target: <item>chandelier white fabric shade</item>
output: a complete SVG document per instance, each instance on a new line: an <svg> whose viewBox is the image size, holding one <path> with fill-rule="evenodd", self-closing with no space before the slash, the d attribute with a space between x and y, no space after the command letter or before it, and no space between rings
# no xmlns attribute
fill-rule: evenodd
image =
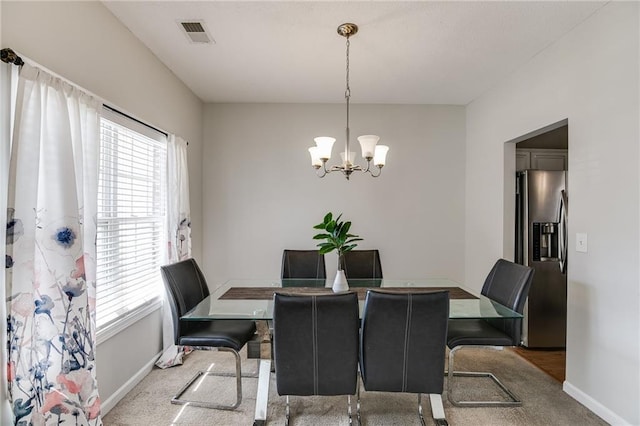
<svg viewBox="0 0 640 426"><path fill-rule="evenodd" d="M328 168L327 163L331 157L332 147L337 139L327 136L322 136L314 138L316 145L308 148L311 158L312 165L321 178L334 171L341 171L348 180L354 171L368 173L373 177L377 177L381 174L381 170L386 162L386 157L389 147L385 145L378 145L379 135L362 135L357 138L360 144L362 158L368 162L365 169L355 163L356 152L350 150L350 139L349 116L350 98L349 75L349 50L350 44L349 37L355 34L358 30L357 24L347 23L338 26L337 33L346 38L346 88L345 92L346 108L346 133L345 148L341 153L341 163ZM373 160L374 169L370 166Z"/></svg>

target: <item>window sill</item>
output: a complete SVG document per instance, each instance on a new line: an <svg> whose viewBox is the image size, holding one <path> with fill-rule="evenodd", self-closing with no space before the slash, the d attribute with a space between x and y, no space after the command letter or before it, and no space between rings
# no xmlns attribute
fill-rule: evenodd
<svg viewBox="0 0 640 426"><path fill-rule="evenodd" d="M162 305L161 299L157 299L143 306L117 321L104 327L97 331L96 336L97 345L103 343L158 309L160 309Z"/></svg>

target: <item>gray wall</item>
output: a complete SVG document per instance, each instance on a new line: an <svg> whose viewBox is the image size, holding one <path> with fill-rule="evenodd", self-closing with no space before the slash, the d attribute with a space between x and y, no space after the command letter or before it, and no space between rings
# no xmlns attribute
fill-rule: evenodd
<svg viewBox="0 0 640 426"><path fill-rule="evenodd" d="M211 287L231 278L279 278L283 248L312 249L316 247L313 225L321 222L325 212L344 213L344 218L353 222L352 232L364 238L357 248L376 248L380 250L384 275L395 278L446 277L459 280L463 278L464 229L464 108L450 106L352 105L351 121L354 149L360 156L356 135L375 133L391 148L381 177L376 179L360 174L352 175L350 182L337 172L319 180L312 168L307 148L314 144L313 136L327 135L337 137L332 164L344 148L345 105L238 104L208 105L205 110L204 144L203 205L205 216L203 232L203 268ZM333 253L326 258L328 276L335 275L337 259Z"/></svg>
<svg viewBox="0 0 640 426"><path fill-rule="evenodd" d="M512 182L504 177L504 167L514 167L513 148L504 142L568 118L569 155L568 188L569 199L568 310L566 391L612 424L640 424L640 312L639 235L640 229L639 74L639 3L611 2L562 39L539 54L516 74L468 106L467 111L466 228L466 282L485 273L498 256L512 257L512 252L503 241L512 241L512 227L505 230L504 223L512 223L513 201ZM588 233L588 253L575 252L575 233Z"/></svg>

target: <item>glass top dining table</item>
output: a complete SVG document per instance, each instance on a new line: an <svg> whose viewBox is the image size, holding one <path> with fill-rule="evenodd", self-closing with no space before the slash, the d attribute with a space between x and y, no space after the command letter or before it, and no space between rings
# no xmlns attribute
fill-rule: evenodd
<svg viewBox="0 0 640 426"><path fill-rule="evenodd" d="M219 319L240 319L271 320L273 315L273 293L278 292L296 294L331 294L332 280L302 279L232 279L219 287L190 311L181 317L182 320L192 320L197 321ZM350 290L357 292L359 297L360 313L362 315L367 290L406 292L423 292L445 290L450 291L450 319L479 318L521 318L522 315L486 297L471 290L452 280L432 278L434 279L405 280L385 279L348 279Z"/></svg>
<svg viewBox="0 0 640 426"><path fill-rule="evenodd" d="M296 294L332 294L332 280L302 279L231 279L218 288L180 319L187 321L238 319L256 320L256 325L261 339L258 382L255 407L254 426L266 426L271 366L270 336L268 321L273 319L273 295L277 292ZM449 290L450 306L449 315L450 319L478 318L521 318L522 315L469 289L454 281L446 279L397 280L391 279L367 280L348 279L349 290L358 293L361 319L367 290L374 290L400 292L425 292L443 290ZM440 395L430 395L434 416L445 417Z"/></svg>

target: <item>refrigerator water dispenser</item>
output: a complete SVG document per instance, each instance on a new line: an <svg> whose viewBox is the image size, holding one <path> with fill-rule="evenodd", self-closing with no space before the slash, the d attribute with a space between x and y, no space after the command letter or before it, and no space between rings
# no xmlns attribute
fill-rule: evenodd
<svg viewBox="0 0 640 426"><path fill-rule="evenodd" d="M533 222L533 261L558 261L558 223L550 222L541 223L537 222Z"/></svg>

